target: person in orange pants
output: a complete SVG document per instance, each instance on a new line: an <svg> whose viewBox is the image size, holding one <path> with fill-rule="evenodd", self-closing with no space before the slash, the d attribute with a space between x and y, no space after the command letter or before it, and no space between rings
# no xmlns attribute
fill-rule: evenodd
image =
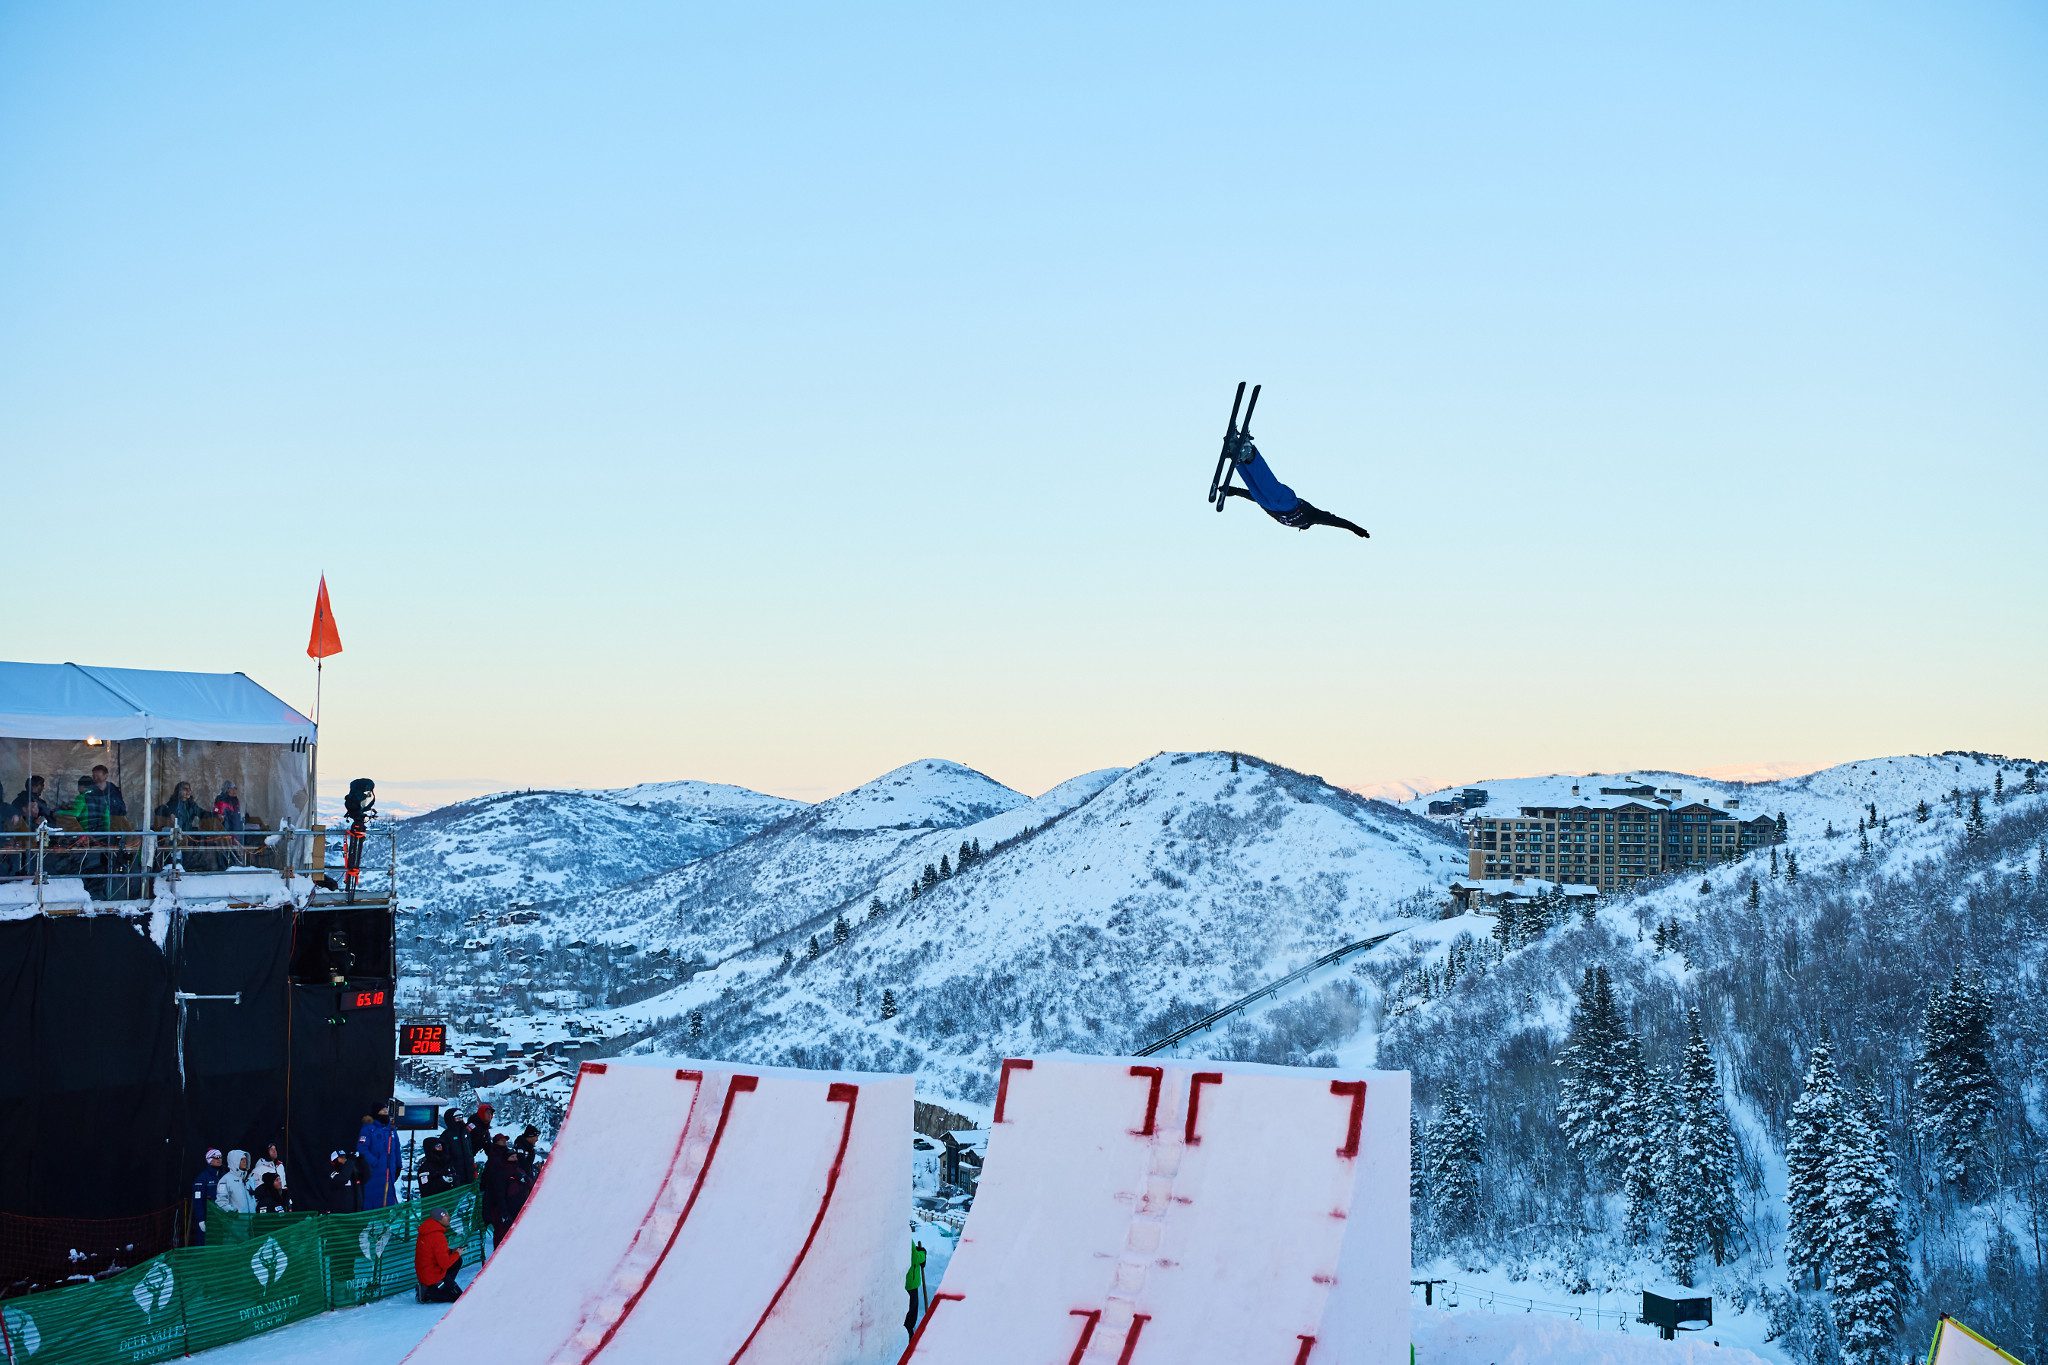
<svg viewBox="0 0 2048 1365"><path fill-rule="evenodd" d="M417 1297L421 1303L449 1303L459 1298L461 1292L456 1283L456 1276L462 1264L462 1255L448 1244L449 1216L445 1209L437 1209L420 1224L415 1247L415 1269L418 1282Z"/></svg>

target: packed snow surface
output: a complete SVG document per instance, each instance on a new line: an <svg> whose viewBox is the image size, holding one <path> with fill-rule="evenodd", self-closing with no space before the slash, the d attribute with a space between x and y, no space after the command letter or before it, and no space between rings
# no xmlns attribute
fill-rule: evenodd
<svg viewBox="0 0 2048 1365"><path fill-rule="evenodd" d="M1692 1334L1667 1344L1647 1328L1624 1334L1611 1330L1597 1332L1571 1319L1529 1314L1417 1311L1412 1322L1416 1365L1767 1365L1763 1358L1743 1349L1718 1345Z"/></svg>

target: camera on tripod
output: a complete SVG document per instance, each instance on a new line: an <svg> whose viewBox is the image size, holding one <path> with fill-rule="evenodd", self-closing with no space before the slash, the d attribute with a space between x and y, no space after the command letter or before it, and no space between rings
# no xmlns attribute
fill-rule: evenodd
<svg viewBox="0 0 2048 1365"><path fill-rule="evenodd" d="M350 784L344 802L344 813L351 824L364 824L376 818L376 799L373 779L354 779Z"/></svg>

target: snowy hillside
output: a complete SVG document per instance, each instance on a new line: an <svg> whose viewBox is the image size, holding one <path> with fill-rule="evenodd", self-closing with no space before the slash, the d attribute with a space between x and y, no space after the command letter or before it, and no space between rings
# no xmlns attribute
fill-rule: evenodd
<svg viewBox="0 0 2048 1365"><path fill-rule="evenodd" d="M800 803L726 786L693 782L659 784L616 791L528 791L484 796L391 824L399 839L402 893L431 912L503 911L512 906L590 894L678 866L722 849L803 808Z"/></svg>
<svg viewBox="0 0 2048 1365"><path fill-rule="evenodd" d="M1007 1053L1060 1049L1123 1052L1368 931L1434 913L1441 885L1463 867L1462 843L1429 823L1283 768L1222 754L1179 754L1067 784L1034 803L906 847L852 879L802 893L807 904L847 913L847 941L835 943L833 916L798 924L785 939L771 936L679 990L636 1007L637 1014L702 1012L705 1034L688 1045L750 1060L917 1071L932 1094L959 1102L986 1101L994 1065ZM912 897L907 888L913 871L942 850L979 840L984 855ZM780 842L801 818L752 842ZM747 854L745 845L699 867ZM897 1012L883 1019L884 990ZM697 867L675 881L697 881Z"/></svg>
<svg viewBox="0 0 2048 1365"><path fill-rule="evenodd" d="M670 948L681 960L715 961L838 910L855 896L865 903L900 853L939 831L953 831L1028 804L1026 797L970 769L941 760L924 760L895 770L833 799L805 808L754 836L695 862L618 889L554 907L550 922L558 931L604 942L633 942Z"/></svg>

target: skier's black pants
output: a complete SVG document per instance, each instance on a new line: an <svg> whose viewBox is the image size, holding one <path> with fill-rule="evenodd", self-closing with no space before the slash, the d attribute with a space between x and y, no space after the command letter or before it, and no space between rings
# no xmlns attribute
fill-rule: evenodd
<svg viewBox="0 0 2048 1365"><path fill-rule="evenodd" d="M455 1263L439 1283L430 1285L422 1284L417 1288L417 1300L422 1303L452 1303L462 1295L455 1278L461 1269L461 1258L459 1252Z"/></svg>
<svg viewBox="0 0 2048 1365"><path fill-rule="evenodd" d="M1357 524L1316 507L1305 499L1299 499L1294 507L1285 512L1266 511L1268 515L1281 524L1294 529L1305 530L1318 525L1329 526L1349 531L1358 536L1369 538L1369 532ZM1252 495L1246 490L1230 487L1225 490L1228 495L1251 499Z"/></svg>

